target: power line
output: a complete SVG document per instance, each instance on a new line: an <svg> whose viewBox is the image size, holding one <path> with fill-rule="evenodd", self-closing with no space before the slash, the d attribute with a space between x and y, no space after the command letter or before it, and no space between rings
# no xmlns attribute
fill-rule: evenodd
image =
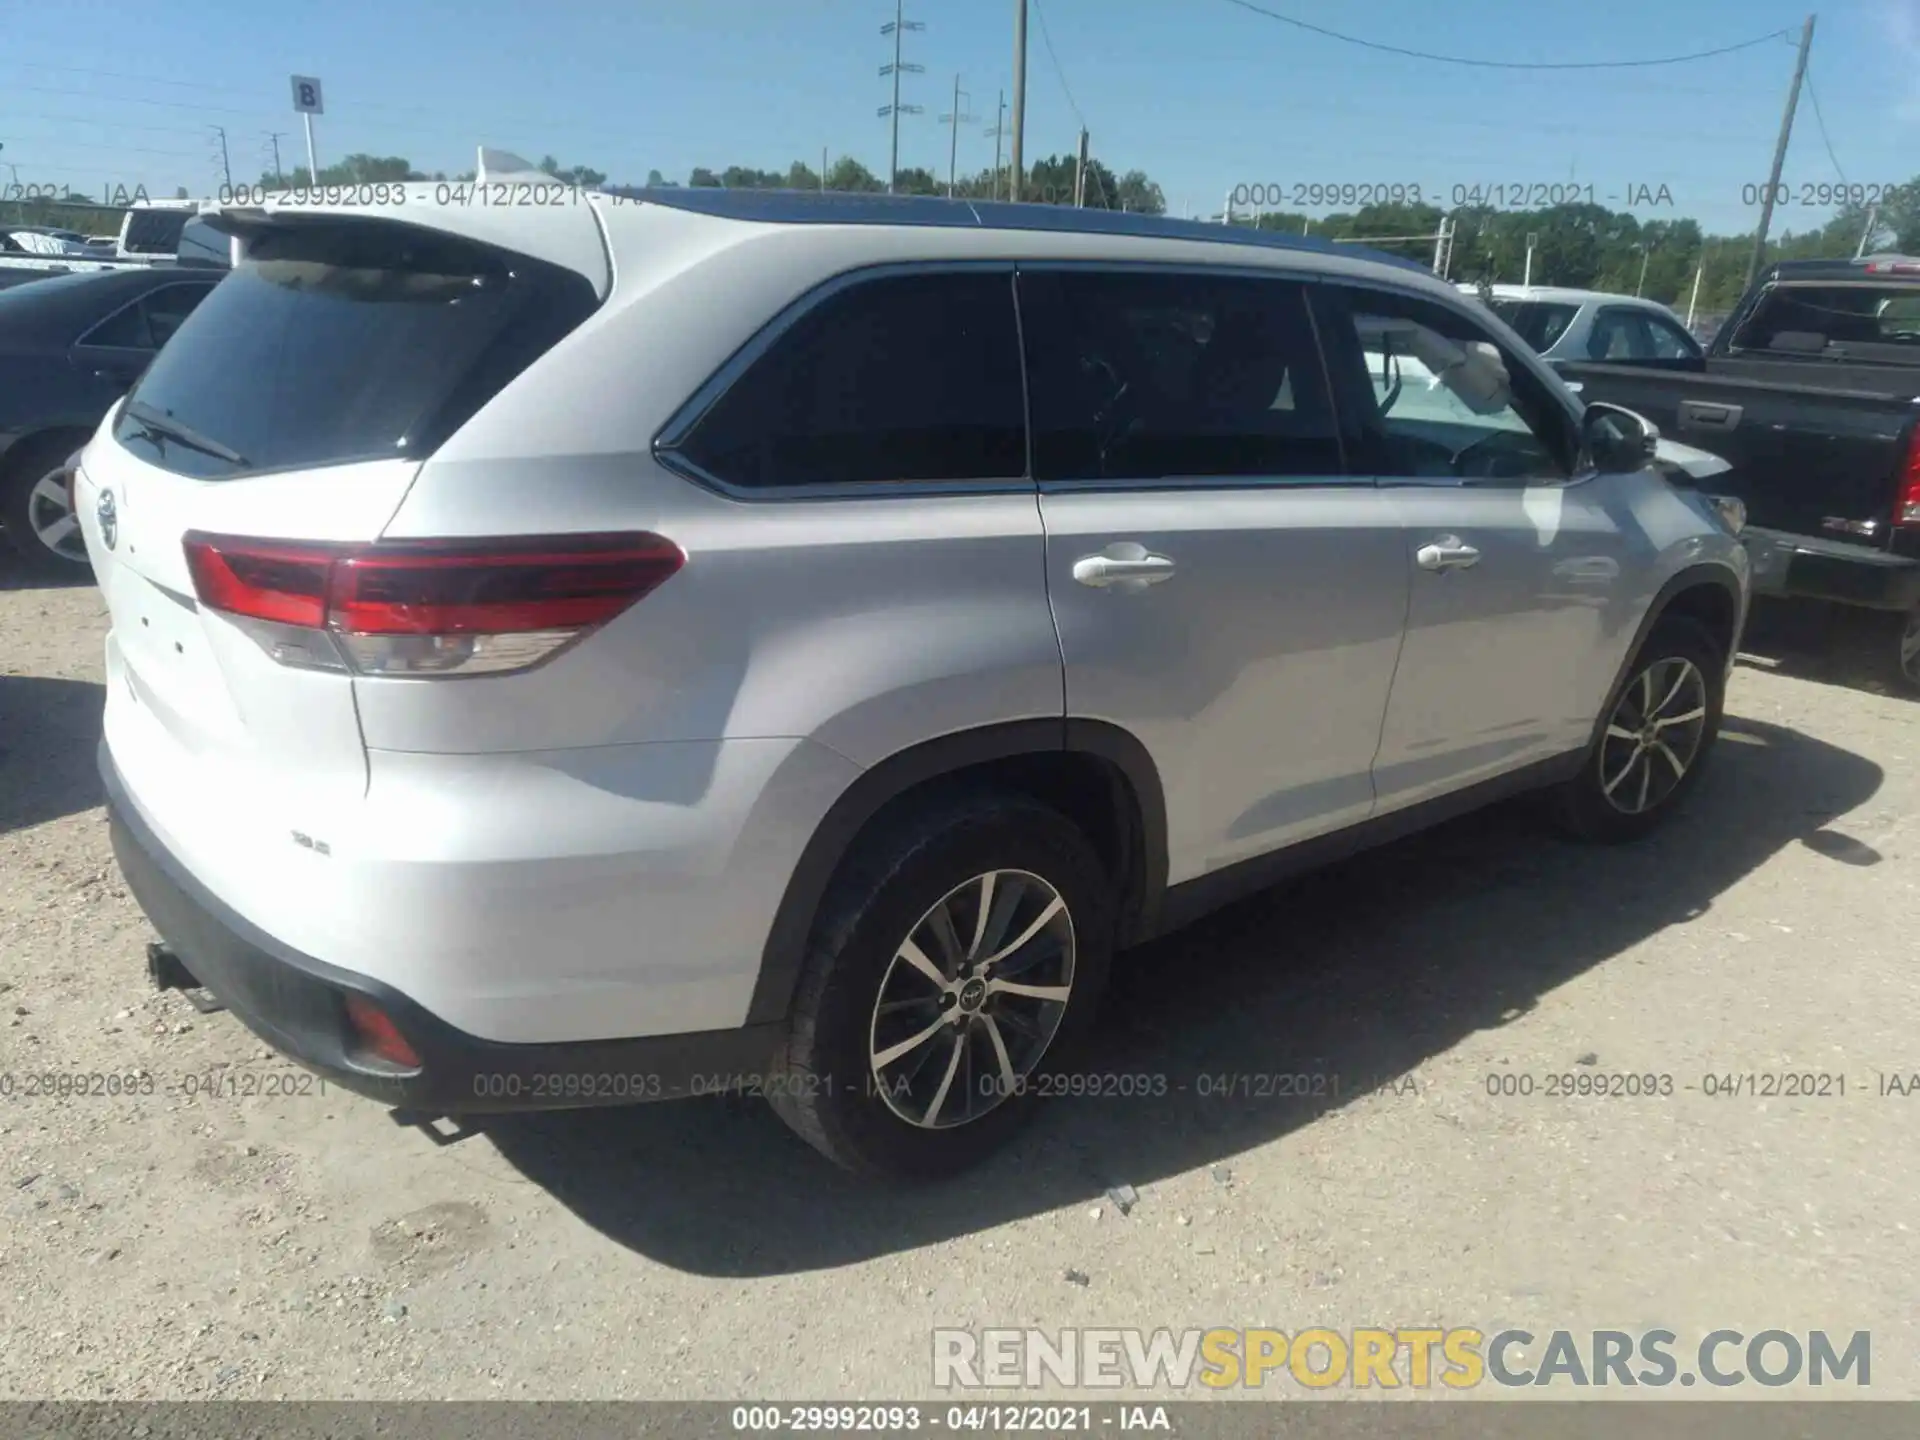
<svg viewBox="0 0 1920 1440"><path fill-rule="evenodd" d="M1847 183L1845 173L1838 160L1824 121L1809 67L1805 80L1805 84L1824 146L1835 171L1843 184Z"/></svg>
<svg viewBox="0 0 1920 1440"><path fill-rule="evenodd" d="M1082 129L1087 128L1085 119L1075 101L1051 41L1043 10L1038 0L1032 0L1033 11L1038 21L1045 48L1068 103Z"/></svg>
<svg viewBox="0 0 1920 1440"><path fill-rule="evenodd" d="M1789 30L1779 30L1731 45L1681 55L1632 60L1572 62L1517 62L1445 55L1386 44L1343 33L1266 8L1249 0L1225 0L1239 8L1305 31L1370 50L1441 63L1482 68L1510 70L1593 70L1639 68L1669 65L1711 58L1750 48L1793 35Z"/></svg>

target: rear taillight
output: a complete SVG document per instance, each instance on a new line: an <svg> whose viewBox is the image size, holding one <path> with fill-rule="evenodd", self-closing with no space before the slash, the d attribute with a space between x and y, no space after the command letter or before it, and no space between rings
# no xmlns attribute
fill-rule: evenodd
<svg viewBox="0 0 1920 1440"><path fill-rule="evenodd" d="M1916 424L1909 438L1900 481L1900 491L1895 510L1895 523L1899 525L1920 524L1920 422Z"/></svg>
<svg viewBox="0 0 1920 1440"><path fill-rule="evenodd" d="M649 533L465 541L413 541L354 546L264 540L190 532L183 543L199 601L235 619L274 659L289 665L377 675L492 675L531 667L637 602L682 568L686 555L670 541Z"/></svg>

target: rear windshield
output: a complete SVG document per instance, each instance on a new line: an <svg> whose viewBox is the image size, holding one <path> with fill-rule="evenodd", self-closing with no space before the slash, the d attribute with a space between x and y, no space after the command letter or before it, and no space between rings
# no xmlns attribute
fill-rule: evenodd
<svg viewBox="0 0 1920 1440"><path fill-rule="evenodd" d="M180 474L215 479L263 471L399 457L421 458L594 309L597 297L584 277L501 251L403 225L350 219L270 231L251 242L247 257L185 321L133 390L115 423L115 438L154 463Z"/></svg>
<svg viewBox="0 0 1920 1440"><path fill-rule="evenodd" d="M139 254L175 254L180 235L193 212L184 209L144 209L130 211L126 221L124 245L128 252Z"/></svg>
<svg viewBox="0 0 1920 1440"><path fill-rule="evenodd" d="M1792 284L1777 287L1763 297L1732 338L1732 348L1810 354L1824 353L1831 347L1895 347L1895 354L1874 357L1896 359L1901 363L1920 362L1920 290L1912 285L1836 284L1816 285ZM1909 357L1897 354L1900 347L1914 352Z"/></svg>
<svg viewBox="0 0 1920 1440"><path fill-rule="evenodd" d="M1577 314L1578 307L1569 304L1503 299L1491 301L1492 310L1512 328L1536 351L1545 351L1559 339Z"/></svg>

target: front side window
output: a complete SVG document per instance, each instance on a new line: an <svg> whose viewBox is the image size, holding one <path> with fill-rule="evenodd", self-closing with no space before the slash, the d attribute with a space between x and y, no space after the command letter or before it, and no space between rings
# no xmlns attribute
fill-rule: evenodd
<svg viewBox="0 0 1920 1440"><path fill-rule="evenodd" d="M1324 310L1322 334L1356 470L1383 477L1522 482L1568 478L1578 446L1570 416L1532 372L1502 351L1476 323L1447 307L1415 296L1329 284L1316 290L1316 301Z"/></svg>
<svg viewBox="0 0 1920 1440"><path fill-rule="evenodd" d="M1026 437L1019 348L1011 275L1005 271L940 270L859 280L811 305L787 326L700 417L687 435L667 445L723 484L751 489L1020 479L1026 475Z"/></svg>
<svg viewBox="0 0 1920 1440"><path fill-rule="evenodd" d="M1699 358L1700 348L1687 333L1677 325L1658 316L1648 315L1647 322L1652 356L1657 359L1673 360Z"/></svg>
<svg viewBox="0 0 1920 1440"><path fill-rule="evenodd" d="M1343 471L1338 430L1301 285L1289 280L1186 272L1037 270L1022 274L1021 295L1033 418L1035 476L1042 481L1337 478Z"/></svg>

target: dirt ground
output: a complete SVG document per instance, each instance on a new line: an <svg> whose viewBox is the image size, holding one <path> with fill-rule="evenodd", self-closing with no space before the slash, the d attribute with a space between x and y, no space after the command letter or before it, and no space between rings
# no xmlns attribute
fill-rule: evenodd
<svg viewBox="0 0 1920 1440"><path fill-rule="evenodd" d="M1170 1079L1164 1096L1056 1101L1009 1155L952 1185L922 1191L865 1188L825 1166L754 1100L716 1100L502 1123L444 1148L340 1091L265 1094L300 1075L237 1025L145 989L142 949L151 932L113 867L94 772L103 610L91 586L27 589L0 574L0 1074L111 1072L154 1077L152 1096L0 1097L0 1398L930 1397L933 1326L1522 1326L1534 1330L1669 1327L1687 1343L1713 1329L1871 1330L1874 1398L1920 1397L1916 1323L1920 1096L1881 1095L1879 1075L1920 1073L1915 967L1919 704L1779 666L1742 665L1732 683L1726 739L1687 814L1641 847L1591 851L1549 839L1524 805L1494 810L1260 897L1132 958L1100 1031L1104 1069ZM1562 1073L1673 1076L1672 1095L1594 1099L1488 1093ZM1706 1075L1843 1074L1844 1097L1708 1096ZM1337 1075L1338 1099L1214 1092L1210 1075ZM1126 1214L1105 1192L1121 1183L1138 1193Z"/></svg>

